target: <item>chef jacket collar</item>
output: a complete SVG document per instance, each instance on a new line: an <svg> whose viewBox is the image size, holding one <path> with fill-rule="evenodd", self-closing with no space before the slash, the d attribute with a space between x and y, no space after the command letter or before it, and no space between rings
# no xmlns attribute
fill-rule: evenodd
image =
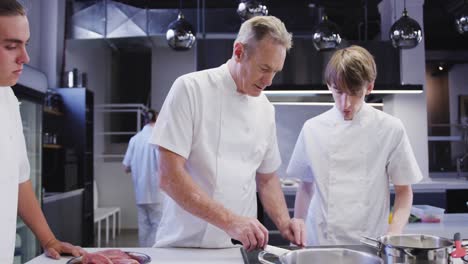
<svg viewBox="0 0 468 264"><path fill-rule="evenodd" d="M360 125L362 126L364 123L366 114L370 111L369 110L370 106L365 102L364 102L361 107L359 111L355 114L352 120L344 120L342 113L340 112L336 106L335 104L333 107L333 118L332 122L334 125L341 124L346 124L348 123Z"/></svg>
<svg viewBox="0 0 468 264"><path fill-rule="evenodd" d="M220 66L220 67L223 72L224 81L223 84L228 84L224 86L226 87L225 88L229 93L230 94L234 95L246 100L247 98L248 100L248 96L249 95L240 93L237 91L237 87L235 82L229 70L227 63L224 64Z"/></svg>

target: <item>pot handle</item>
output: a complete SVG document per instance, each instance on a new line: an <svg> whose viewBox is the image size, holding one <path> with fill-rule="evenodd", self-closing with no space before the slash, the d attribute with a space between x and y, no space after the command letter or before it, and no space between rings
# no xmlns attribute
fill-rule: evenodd
<svg viewBox="0 0 468 264"><path fill-rule="evenodd" d="M278 257L291 251L286 249L285 249L269 245L267 245L264 250L260 252L258 256L258 260L263 264L275 264L275 263L265 260L264 257L267 253L268 254L274 255Z"/></svg>
<svg viewBox="0 0 468 264"><path fill-rule="evenodd" d="M376 249L379 250L381 249L381 243L378 239L365 236L362 236L362 240L361 238L360 242L366 245ZM369 242L366 240L369 240L373 242Z"/></svg>
<svg viewBox="0 0 468 264"><path fill-rule="evenodd" d="M258 255L258 259L260 263L265 264L275 264L274 262L270 262L270 261L264 259L264 255L269 254L273 254L265 251L261 251Z"/></svg>
<svg viewBox="0 0 468 264"><path fill-rule="evenodd" d="M403 249L403 252L408 256L412 258L416 259L416 255L415 257L414 255L410 253L408 249Z"/></svg>

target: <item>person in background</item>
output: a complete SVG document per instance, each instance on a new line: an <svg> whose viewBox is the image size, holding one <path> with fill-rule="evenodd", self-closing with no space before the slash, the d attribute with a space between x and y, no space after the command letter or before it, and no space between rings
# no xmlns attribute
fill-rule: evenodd
<svg viewBox="0 0 468 264"><path fill-rule="evenodd" d="M159 188L159 175L157 162L158 158L157 148L148 143L152 133L152 131L156 122L158 113L153 110L148 110L147 115L148 122L143 129L131 138L123 161L124 169L126 173L131 173L133 181L138 213L138 227L139 243L140 247L151 247L155 242L155 237L162 213L162 207L163 197Z"/></svg>
<svg viewBox="0 0 468 264"><path fill-rule="evenodd" d="M403 125L400 120L370 106L363 99L372 92L377 73L375 62L371 54L360 46L352 46L335 52L327 65L324 78L335 102L335 106L330 110L305 122L299 136L287 170L287 176L302 179L295 200L295 217L306 219L308 245L358 244L363 235L377 237L387 234L400 234L408 220L412 203L412 184L420 181L422 177ZM390 182L394 184L395 196L393 222L388 226L388 219L390 208Z"/></svg>
<svg viewBox="0 0 468 264"><path fill-rule="evenodd" d="M79 247L57 240L51 231L41 210L30 180L30 168L27 154L18 101L10 87L16 84L23 69L23 65L29 62L26 46L30 36L28 20L24 8L16 0L1 0L0 5L0 120L2 127L0 134L0 167L2 171L0 175L0 211L2 215L0 219L0 233L2 237L0 241L0 263L13 263L17 215L18 214L32 231L49 257L57 259L63 254L70 254L77 256L84 254L83 250Z"/></svg>
<svg viewBox="0 0 468 264"><path fill-rule="evenodd" d="M266 211L286 239L300 246L304 245L304 223L300 220L290 218L276 171L281 162L277 141L274 108L262 91L271 84L276 73L282 70L286 54L292 44L291 35L280 20L272 16L257 16L243 23L234 44L232 57L220 67L183 75L175 81L164 103L150 142L159 146L159 165L162 189L171 197L166 200L162 219L156 238L156 247L191 247L214 248L232 247L231 238L240 241L247 250L265 247L268 242L268 231L256 218L257 211L256 190Z"/></svg>

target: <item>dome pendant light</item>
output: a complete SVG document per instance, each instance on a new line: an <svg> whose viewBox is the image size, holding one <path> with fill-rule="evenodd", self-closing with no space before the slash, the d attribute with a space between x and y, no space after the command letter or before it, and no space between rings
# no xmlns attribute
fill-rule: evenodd
<svg viewBox="0 0 468 264"><path fill-rule="evenodd" d="M330 21L326 15L324 15L320 24L315 28L313 36L313 44L317 51L325 51L332 50L337 48L341 42L341 38L339 33L338 26L334 23Z"/></svg>
<svg viewBox="0 0 468 264"><path fill-rule="evenodd" d="M402 15L399 20L398 20L391 26L390 33L390 39L392 40L392 44L395 48L406 49L410 49L415 47L421 42L422 38L422 31L420 26L417 21L409 17L406 8L406 0L404 2L404 9ZM393 6L396 7L396 5Z"/></svg>
<svg viewBox="0 0 468 264"><path fill-rule="evenodd" d="M461 34L468 34L468 10L467 1L465 0L464 3L464 7L463 11L455 20L455 24L457 31Z"/></svg>
<svg viewBox="0 0 468 264"><path fill-rule="evenodd" d="M243 21L247 20L255 16L264 16L268 15L268 10L265 4L264 6L260 1L254 0L241 0L241 1L238 6L237 12L241 19Z"/></svg>
<svg viewBox="0 0 468 264"><path fill-rule="evenodd" d="M166 33L166 38L169 46L176 51L180 51L187 50L191 49L194 44L196 40L196 34L191 24L186 20L185 20L184 16L180 10L179 12L177 20L176 20L169 24L168 29Z"/></svg>

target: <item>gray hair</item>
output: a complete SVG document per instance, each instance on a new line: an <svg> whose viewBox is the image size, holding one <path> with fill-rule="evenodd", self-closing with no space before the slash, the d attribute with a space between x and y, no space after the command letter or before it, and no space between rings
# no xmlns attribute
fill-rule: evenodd
<svg viewBox="0 0 468 264"><path fill-rule="evenodd" d="M279 19L273 16L256 16L249 19L242 24L236 39L234 43L239 42L245 44L252 44L252 40L255 43L261 41L267 36L277 43L283 46L288 50L292 47L292 34L288 32L283 22Z"/></svg>

